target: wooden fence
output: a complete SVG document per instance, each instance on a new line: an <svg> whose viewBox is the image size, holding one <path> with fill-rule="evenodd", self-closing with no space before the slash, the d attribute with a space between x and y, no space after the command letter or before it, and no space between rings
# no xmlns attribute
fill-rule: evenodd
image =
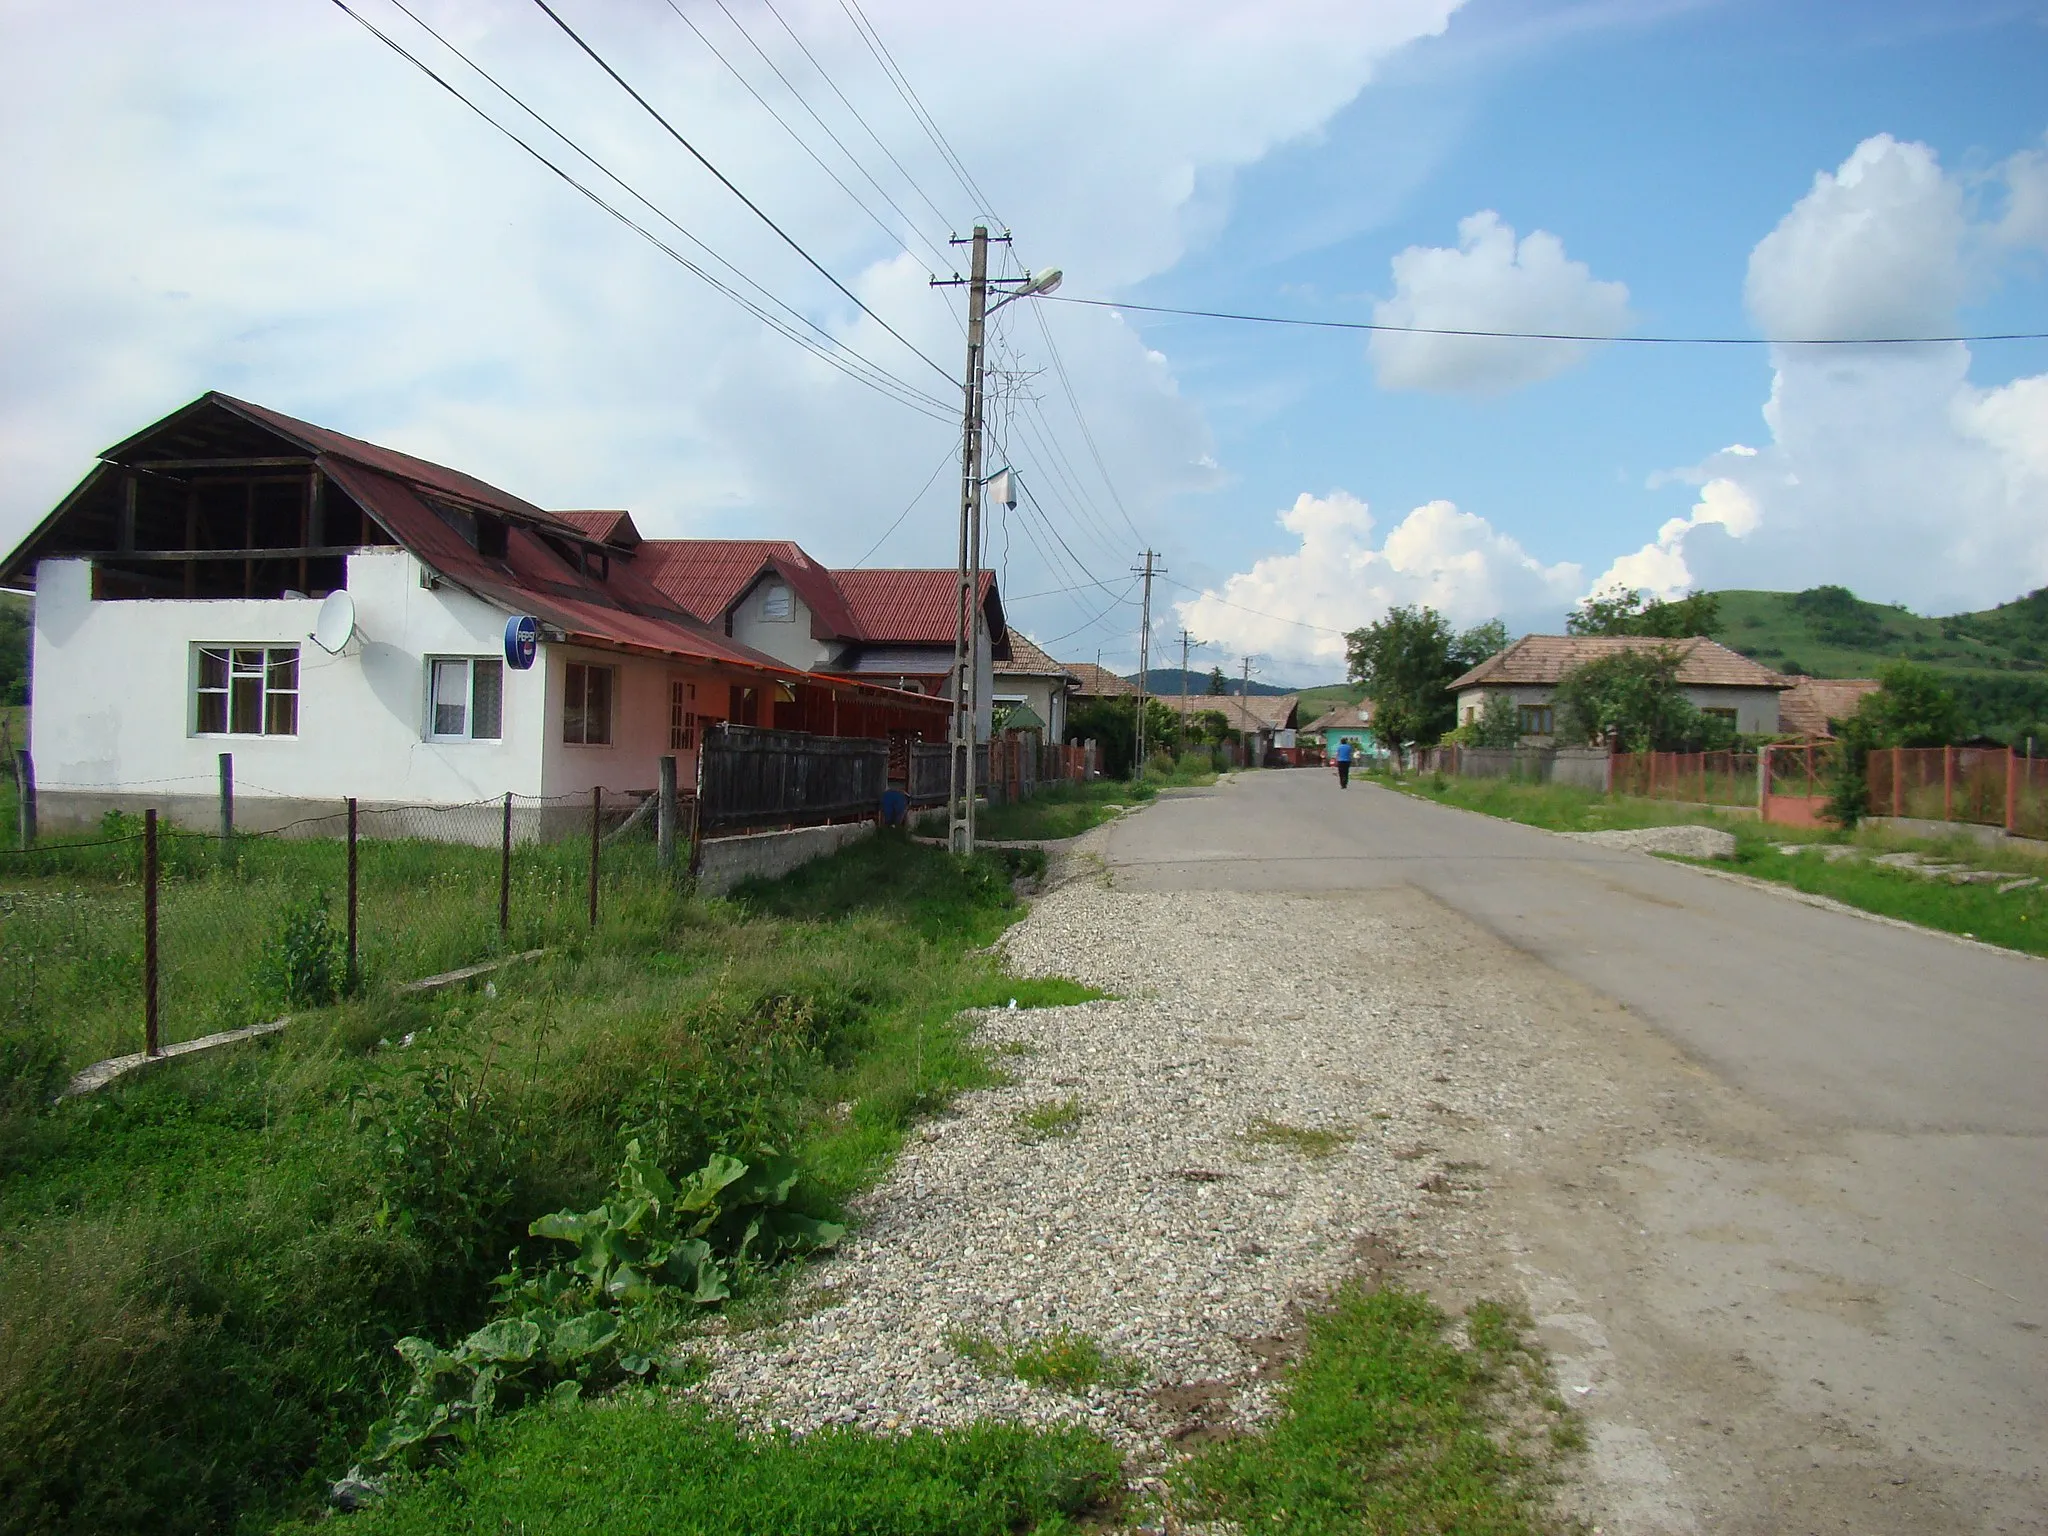
<svg viewBox="0 0 2048 1536"><path fill-rule="evenodd" d="M721 724L704 732L699 761L699 827L707 834L752 828L809 824L876 815L888 786L889 746L884 740L826 737L802 732ZM945 749L940 746L940 771L943 779Z"/></svg>

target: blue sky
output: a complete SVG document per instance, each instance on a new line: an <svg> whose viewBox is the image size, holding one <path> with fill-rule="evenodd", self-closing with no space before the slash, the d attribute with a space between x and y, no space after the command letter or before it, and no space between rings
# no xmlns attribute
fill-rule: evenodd
<svg viewBox="0 0 2048 1536"><path fill-rule="evenodd" d="M864 0L866 11L1031 264L1063 266L1068 297L1489 328L1738 335L2048 331L2048 7L1293 0L1046 0L1028 27L919 0ZM647 532L792 536L832 563L950 564L953 429L832 374L555 183L330 6L198 0L180 8L0 1L0 536L30 527L110 442L212 386L467 468L548 506L628 505ZM1985 605L2048 581L2048 342L1853 352L1442 344L1045 305L999 327L998 420L1037 503L993 521L991 548L1022 626L1065 658L1133 662L1137 613L1128 566L1150 543L1177 581L1157 593L1159 646L1185 622L1214 661L1290 682L1340 674L1341 632L1404 600L1541 629L1603 581L1798 587L1829 579L1930 612ZM978 212L832 0L732 4L744 35L707 0L677 2L856 188L872 174L905 212L868 219L664 7L570 0L563 10L800 241L927 354L916 358L856 313L680 153L522 0L417 0L414 9L793 308L942 400L961 351L954 293L930 289L928 250ZM386 0L361 0L363 12L502 112L505 107ZM1080 432L1038 321L1044 318L1094 438ZM862 112L854 121L809 67L798 38ZM813 129L811 109L836 126L858 168Z"/></svg>

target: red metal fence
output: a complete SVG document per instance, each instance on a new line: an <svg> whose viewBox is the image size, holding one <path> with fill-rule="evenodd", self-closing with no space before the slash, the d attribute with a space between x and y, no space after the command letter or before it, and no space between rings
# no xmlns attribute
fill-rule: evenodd
<svg viewBox="0 0 2048 1536"><path fill-rule="evenodd" d="M1870 813L1877 815L1992 825L2022 836L2048 839L2048 759L2020 757L2007 748L1946 747L1881 749L1870 753L1867 769Z"/></svg>
<svg viewBox="0 0 2048 1536"><path fill-rule="evenodd" d="M1757 802L1757 754L1724 751L1699 753L1617 753L1612 756L1611 785L1613 792L1644 797L1705 804L1754 806Z"/></svg>

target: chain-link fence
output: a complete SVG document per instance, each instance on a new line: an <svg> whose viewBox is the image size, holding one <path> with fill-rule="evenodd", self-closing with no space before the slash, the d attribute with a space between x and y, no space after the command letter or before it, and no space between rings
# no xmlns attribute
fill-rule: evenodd
<svg viewBox="0 0 2048 1536"><path fill-rule="evenodd" d="M691 803L679 796L664 818L659 795L598 791L554 797L509 796L457 805L343 803L259 832L193 831L155 813L108 812L97 830L0 846L0 1065L28 1048L23 1042L56 1038L66 1069L256 1023L346 995L408 983L490 960L571 942L600 926L660 919L687 864Z"/></svg>

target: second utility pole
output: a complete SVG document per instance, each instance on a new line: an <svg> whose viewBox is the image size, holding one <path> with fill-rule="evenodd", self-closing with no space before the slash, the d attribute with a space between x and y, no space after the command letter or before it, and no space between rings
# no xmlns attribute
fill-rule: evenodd
<svg viewBox="0 0 2048 1536"><path fill-rule="evenodd" d="M974 838L978 649L983 358L987 290L988 232L986 226L974 226L968 297L968 344L962 448L963 471L959 531L958 578L949 757L949 848L959 855L973 852Z"/></svg>
<svg viewBox="0 0 2048 1536"><path fill-rule="evenodd" d="M1134 776L1141 776L1146 759L1146 706L1149 690L1149 644L1152 578L1156 570L1164 570L1154 564L1157 554L1148 548L1143 553L1144 564L1140 573L1143 578L1143 598L1141 614L1139 688L1135 731Z"/></svg>

